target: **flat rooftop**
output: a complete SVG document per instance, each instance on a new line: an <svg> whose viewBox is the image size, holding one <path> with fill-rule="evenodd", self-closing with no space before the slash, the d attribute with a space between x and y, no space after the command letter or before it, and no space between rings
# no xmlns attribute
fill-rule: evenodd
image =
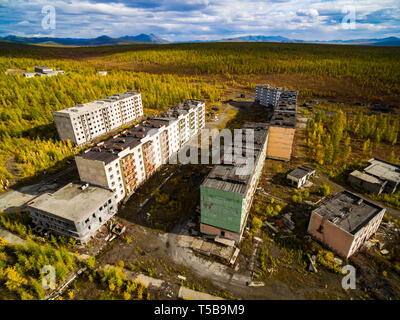
<svg viewBox="0 0 400 320"><path fill-rule="evenodd" d="M171 108L166 111L161 115L158 117L163 117L161 116L175 118L179 116L180 115L184 115L188 113L191 109L196 109L200 105L204 103L204 102L205 101L201 100L190 99L183 102L178 105Z"/></svg>
<svg viewBox="0 0 400 320"><path fill-rule="evenodd" d="M118 159L118 153L128 148L132 149L141 144L143 138L154 135L158 129L168 125L172 122L177 121L177 118L162 117L158 116L156 117L150 118L138 124L127 129L115 136L110 140L103 143L100 143L84 152L81 156L84 159L94 160L103 162L107 164Z"/></svg>
<svg viewBox="0 0 400 320"><path fill-rule="evenodd" d="M386 182L376 177L357 170L356 170L352 172L351 171L350 175L364 181L374 184L378 184L382 185Z"/></svg>
<svg viewBox="0 0 400 320"><path fill-rule="evenodd" d="M140 94L140 92L136 91L126 91L126 92L118 94L115 94L111 96L105 97L107 98L100 99L100 100L109 102L113 102L121 100L128 98L132 96L135 96Z"/></svg>
<svg viewBox="0 0 400 320"><path fill-rule="evenodd" d="M215 165L205 180L202 185L203 186L224 191L236 193L244 195L246 192L251 178L254 173L254 167L250 174L246 165L246 164L235 163L232 161L234 163ZM239 151L246 157L254 157L254 166L259 155L263 144L268 134L268 124L262 123L251 123L247 122L242 127L242 129L254 129L254 147L250 148L245 144L246 137L244 132L243 135L242 150L238 150L237 147L232 144L232 151ZM221 161L223 162L223 156L224 148L221 144Z"/></svg>
<svg viewBox="0 0 400 320"><path fill-rule="evenodd" d="M61 113L77 115L82 114L86 114L101 109L101 108L110 106L110 103L104 102L106 101L97 100L95 101L90 102L83 104L79 104L73 107L68 108L61 110L53 112L56 113Z"/></svg>
<svg viewBox="0 0 400 320"><path fill-rule="evenodd" d="M268 84L260 84L262 85L257 85L256 88L261 88L268 89L272 90L283 91L283 88L281 87L274 87Z"/></svg>
<svg viewBox="0 0 400 320"><path fill-rule="evenodd" d="M356 233L372 219L381 212L384 208L362 198L348 191L344 191L337 194L332 198L325 201L316 209L313 212L326 219L340 228L353 235Z"/></svg>
<svg viewBox="0 0 400 320"><path fill-rule="evenodd" d="M167 115L169 114L164 113L159 115L158 115L154 117L150 117L146 119L149 121L154 121L162 123L165 123L165 125L169 125L170 124L178 121L179 120L175 117Z"/></svg>
<svg viewBox="0 0 400 320"><path fill-rule="evenodd" d="M310 167L304 166L300 166L302 167L299 167L290 172L289 175L297 178L300 179L313 172L315 172L315 169Z"/></svg>
<svg viewBox="0 0 400 320"><path fill-rule="evenodd" d="M101 161L107 164L117 159L118 157L118 153L128 148L132 149L136 147L142 143L142 139L148 136L152 136L157 132L153 131L160 128L164 125L158 121L148 120L150 121L145 121L138 125L129 128L119 134L115 136L110 140L104 143L100 143L96 146L92 148L87 150L82 154L82 158L87 159Z"/></svg>
<svg viewBox="0 0 400 320"><path fill-rule="evenodd" d="M119 101L119 100L128 98L128 97L140 94L140 92L132 91L128 91L120 94L116 94L112 96L82 104L79 104L73 107L68 108L53 112L56 113L75 114L75 115L88 113L91 112L96 111L101 108L110 106L112 102Z"/></svg>
<svg viewBox="0 0 400 320"><path fill-rule="evenodd" d="M272 126L277 126L291 128L295 128L296 126L296 114L294 113L287 112L275 111L271 119L270 124Z"/></svg>
<svg viewBox="0 0 400 320"><path fill-rule="evenodd" d="M291 112L296 113L297 109L297 105L296 103L288 102L283 102L279 100L279 101L275 109L276 111L281 112Z"/></svg>
<svg viewBox="0 0 400 320"><path fill-rule="evenodd" d="M80 188L86 184L82 183L70 183L52 194L47 193L40 196L29 203L29 207L37 209L71 221L78 222L84 220L113 196L113 191L104 188L90 185L83 190Z"/></svg>
<svg viewBox="0 0 400 320"><path fill-rule="evenodd" d="M398 183L400 182L400 166L378 159L374 158L373 158L368 161L369 165L368 167L364 169L364 172L379 178L379 179L391 181Z"/></svg>

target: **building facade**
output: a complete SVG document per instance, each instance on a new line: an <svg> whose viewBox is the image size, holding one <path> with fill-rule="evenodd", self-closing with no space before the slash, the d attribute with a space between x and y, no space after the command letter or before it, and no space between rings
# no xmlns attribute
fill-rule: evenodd
<svg viewBox="0 0 400 320"><path fill-rule="evenodd" d="M312 211L308 227L308 231L312 236L344 258L348 258L358 250L366 240L367 240L376 232L385 213L386 209L375 204L347 191L343 191L335 195L333 198L325 200L318 208Z"/></svg>
<svg viewBox="0 0 400 320"><path fill-rule="evenodd" d="M60 139L65 140L69 140L76 145L81 145L90 142L95 138L136 120L143 116L143 109L141 95L139 92L128 91L124 93L115 95L91 102L62 110L53 112L54 119Z"/></svg>
<svg viewBox="0 0 400 320"><path fill-rule="evenodd" d="M71 183L51 194L44 194L35 199L28 204L28 209L34 223L39 226L56 234L71 237L82 242L86 242L95 234L98 229L117 213L117 205L115 201L114 193L108 189L91 185L79 183Z"/></svg>
<svg viewBox="0 0 400 320"><path fill-rule="evenodd" d="M354 185L363 189L368 192L379 194L382 192L387 193L394 193L400 190L400 166L398 165L381 160L379 159L373 158L368 161L368 166L361 172L356 170L351 173L348 178L350 182Z"/></svg>
<svg viewBox="0 0 400 320"><path fill-rule="evenodd" d="M234 163L217 165L213 168L203 183L200 188L200 197L201 219L200 231L205 234L223 237L238 242L240 241L246 224L253 198L262 169L266 155L268 136L268 125L263 123L247 123L241 128L254 130L254 145L252 149L244 144L240 147L234 145L232 150L241 154L245 151L245 157L253 157L254 161L254 166L250 173L243 170L242 165Z"/></svg>
<svg viewBox="0 0 400 320"><path fill-rule="evenodd" d="M268 106L272 106L275 108L278 102L280 96L283 90L282 88L277 88L273 87L268 84L264 84L266 85L262 85L256 86L255 95L255 102L261 104L259 105Z"/></svg>
<svg viewBox="0 0 400 320"><path fill-rule="evenodd" d="M100 143L75 158L81 181L108 188L112 190L117 203L121 202L126 196L131 194L163 164L193 137L197 135L205 125L205 102L200 100L189 100L176 107L170 109L157 117L149 118L145 121L124 131L120 134L115 136L111 140L104 143Z"/></svg>

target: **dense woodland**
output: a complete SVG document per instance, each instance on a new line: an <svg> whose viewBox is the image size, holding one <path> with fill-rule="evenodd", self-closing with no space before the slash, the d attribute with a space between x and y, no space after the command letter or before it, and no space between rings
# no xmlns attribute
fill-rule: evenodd
<svg viewBox="0 0 400 320"><path fill-rule="evenodd" d="M300 90L300 97L336 97L341 89L333 85L347 87L353 99L360 99L364 102L397 101L400 97L400 49L390 48L294 44L250 43L216 43L208 44L142 45L71 48L0 44L0 183L0 192L6 180L10 181L9 186L16 182L28 179L42 173L57 170L65 165L65 161L81 151L68 143L58 141L51 112L100 98L129 89L141 91L146 112L157 112L170 107L187 98L200 98L212 103L223 97L227 90L234 88L253 91L256 84L268 82L274 85L292 86ZM24 78L22 74L5 73L9 69L33 71L34 65L42 65L65 70L65 74L49 78ZM378 134L380 140L394 139L394 133L387 130ZM338 148L338 136L334 134L328 138L334 140L333 149ZM95 75L98 70L109 70L106 77ZM326 157L328 162L335 163L334 155ZM370 143L376 138L368 136ZM391 120L389 127L397 124Z"/></svg>
<svg viewBox="0 0 400 320"><path fill-rule="evenodd" d="M387 114L369 115L357 112L347 114L340 110L333 114L327 114L323 111L319 110L312 119L308 120L306 130L306 136L305 141L309 155L310 160L316 164L332 178L340 180L347 180L348 173L355 169L361 169L365 167L367 160L373 157L381 158L400 165L398 140L400 133L400 120L398 116ZM372 197L380 200L395 207L400 208L400 191L395 194L382 194L378 196L370 195Z"/></svg>

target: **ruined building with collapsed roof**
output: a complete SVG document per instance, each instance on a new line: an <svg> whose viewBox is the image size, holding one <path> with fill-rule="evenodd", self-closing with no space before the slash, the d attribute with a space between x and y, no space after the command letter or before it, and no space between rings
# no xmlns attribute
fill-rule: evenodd
<svg viewBox="0 0 400 320"><path fill-rule="evenodd" d="M254 160L254 164L249 172L247 164L231 161L215 165L201 186L200 191L201 223L200 228L202 233L226 238L239 242L242 236L257 185L263 166L266 154L268 138L268 124L262 123L245 123L241 129L250 129L254 130L254 144L251 146L243 142L241 146L233 145L232 151Z"/></svg>
<svg viewBox="0 0 400 320"><path fill-rule="evenodd" d="M317 209L312 211L308 227L308 231L312 236L344 258L348 258L358 250L366 240L367 240L377 231L386 209L371 202L348 191L344 191L337 194L332 198L324 200Z"/></svg>
<svg viewBox="0 0 400 320"><path fill-rule="evenodd" d="M394 193L399 190L400 180L400 166L395 164L390 163L376 158L373 158L368 161L368 166L362 171L356 170L349 174L348 180L354 185L367 191L375 194L386 193Z"/></svg>

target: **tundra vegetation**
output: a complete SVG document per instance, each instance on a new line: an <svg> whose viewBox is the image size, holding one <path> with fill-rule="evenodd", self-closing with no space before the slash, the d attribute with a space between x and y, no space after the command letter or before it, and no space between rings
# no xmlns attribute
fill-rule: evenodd
<svg viewBox="0 0 400 320"><path fill-rule="evenodd" d="M2 70L13 69L32 71L35 65L46 65L52 68L65 70L65 74L55 77L25 79L22 74L0 74L0 181L0 192L7 179L11 184L30 179L43 173L58 170L66 165L67 161L82 150L71 146L69 142L59 142L51 112L94 100L129 89L141 91L146 113L154 114L188 98L200 98L211 104L233 89L254 91L256 83L270 83L274 85L296 87L301 98L315 97L344 99L351 102L361 99L365 102L380 102L395 103L400 95L400 52L398 48L389 48L300 44L241 43L147 45L113 46L86 48L46 47L0 43L0 65ZM337 149L342 134L340 130L325 139L332 141L329 150L319 151L318 159L330 163L338 160L333 150ZM367 130L362 129L370 143L365 145L365 153L369 152L370 146L381 140L393 143L396 135L389 129L380 132L378 137ZM105 78L96 74L98 70L107 70L108 74ZM342 132L353 134L352 130L357 130L357 125ZM343 150L343 157L350 153L349 147ZM342 124L339 118L335 125ZM394 126L392 120L386 123Z"/></svg>
<svg viewBox="0 0 400 320"><path fill-rule="evenodd" d="M49 292L42 284L42 279L46 279L47 275L42 268L49 265L55 268L55 285L58 286L66 280L67 275L73 271L76 267L77 263L74 255L61 245L55 246L50 243L42 245L30 239L24 245L13 245L8 243L4 239L0 238L0 285L3 289L0 292L0 299L20 299L24 300L39 299L43 299Z"/></svg>

